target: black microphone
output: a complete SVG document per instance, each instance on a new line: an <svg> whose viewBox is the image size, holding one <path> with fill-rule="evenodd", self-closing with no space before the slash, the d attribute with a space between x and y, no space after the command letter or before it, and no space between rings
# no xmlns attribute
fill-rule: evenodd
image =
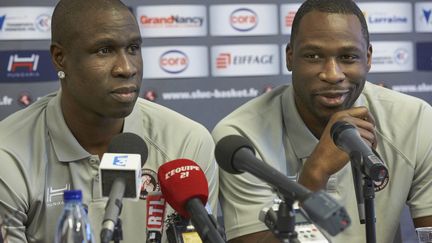
<svg viewBox="0 0 432 243"><path fill-rule="evenodd" d="M148 155L148 149L142 138L135 134L131 133L122 133L113 137L109 145L107 153L104 154L99 168L99 172L101 177L101 190L102 196L109 197L105 210L100 237L102 243L106 243L111 241L118 218L121 212L123 198L129 198L138 199L140 192L141 169L144 165Z"/></svg>
<svg viewBox="0 0 432 243"><path fill-rule="evenodd" d="M257 158L252 144L246 139L237 135L230 135L223 138L216 144L215 151L215 155L217 162L222 169L232 174L239 174L244 172L248 172L273 186L283 195L293 201L297 200L301 202L301 208L306 212L310 219L330 234L335 235L342 231L350 225L350 219L344 207L340 205L337 201L327 194L321 191L313 192L298 183L291 180L286 176L272 167Z"/></svg>
<svg viewBox="0 0 432 243"><path fill-rule="evenodd" d="M341 121L337 121L331 128L331 135L334 142L339 148L349 154L352 161L358 161L359 157L362 164L354 166L359 166L362 172L373 180L378 182L383 180L388 176L388 171L386 167L382 161L377 155L365 142L361 137L357 129L351 124L347 122Z"/></svg>

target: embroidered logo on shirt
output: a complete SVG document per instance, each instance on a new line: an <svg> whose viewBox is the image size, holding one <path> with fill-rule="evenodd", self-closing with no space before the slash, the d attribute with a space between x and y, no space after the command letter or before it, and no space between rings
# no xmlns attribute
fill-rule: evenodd
<svg viewBox="0 0 432 243"><path fill-rule="evenodd" d="M47 207L49 207L61 205L65 202L63 202L63 197L64 191L69 190L71 189L70 184L66 184L66 185L60 188L56 189L51 186L46 188L46 203Z"/></svg>
<svg viewBox="0 0 432 243"><path fill-rule="evenodd" d="M160 187L157 178L157 174L155 171L148 169L143 169L142 172L142 182L141 186L140 199L146 200L144 199L146 199L149 192L160 191Z"/></svg>

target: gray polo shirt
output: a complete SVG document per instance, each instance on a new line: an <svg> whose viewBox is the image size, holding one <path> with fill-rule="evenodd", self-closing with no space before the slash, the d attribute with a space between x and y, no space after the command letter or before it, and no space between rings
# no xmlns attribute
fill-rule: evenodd
<svg viewBox="0 0 432 243"><path fill-rule="evenodd" d="M29 107L14 114L0 122L0 217L8 217L7 224L3 229L8 233L8 243L36 242L45 243L52 242L58 217L63 207L62 192L67 189L80 189L83 193L83 203L88 205L89 216L97 243L100 239L100 232L106 199L100 198L98 173L99 159L97 155L92 155L83 149L71 133L64 120L60 105L60 92L42 98ZM135 243L145 241L146 215L146 196L149 191L160 190L157 180L158 167L165 162L180 158L186 158L197 162L205 173L209 184L209 203L214 213L216 211L218 188L218 172L213 154L214 144L209 132L201 125L169 109L142 99L138 99L132 113L125 119L124 132L132 132L142 137L148 146L148 158L142 170L143 174L149 184L142 188L141 199L137 202L123 200L123 209L121 214L124 242ZM173 212L169 207L167 215Z"/></svg>
<svg viewBox="0 0 432 243"><path fill-rule="evenodd" d="M375 200L377 242L391 243L399 224L401 212L405 203L409 206L413 218L432 215L432 107L423 101L367 82L364 90L354 106L365 105L376 119L376 127L378 138L378 146L377 150L389 169L389 182L382 190L377 192ZM250 101L231 113L216 126L212 134L216 142L228 134L237 134L248 138L255 146L258 157L292 179L296 179L303 164L312 152L318 141L307 128L300 117L295 106L292 86L283 86ZM230 239L243 235L265 230L266 226L258 220L258 215L262 208L272 204L272 199L276 197L270 186L248 173L233 175L220 170L220 193L222 210L224 217L227 236ZM349 164L331 177L327 185L327 192L334 196L347 210L352 220L352 225L344 232L330 239L335 243L366 243L365 225L360 225L350 165Z"/></svg>

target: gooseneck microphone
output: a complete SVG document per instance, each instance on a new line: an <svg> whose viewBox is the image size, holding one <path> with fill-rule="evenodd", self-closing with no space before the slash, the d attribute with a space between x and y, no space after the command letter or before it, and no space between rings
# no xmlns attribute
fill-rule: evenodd
<svg viewBox="0 0 432 243"><path fill-rule="evenodd" d="M347 122L341 121L337 121L331 128L331 135L334 142L339 148L349 154L350 157L353 158L361 158L362 164L358 165L362 172L373 180L376 181L381 181L385 179L388 175L388 171L386 167L382 161L378 156L365 142L361 137L356 127L351 124ZM351 161L358 161L355 159Z"/></svg>
<svg viewBox="0 0 432 243"><path fill-rule="evenodd" d="M285 197L293 201L299 201L302 209L305 211L312 221L333 236L342 231L350 225L350 219L344 207L340 205L337 201L327 194L321 191L313 192L298 183L291 180L286 176L269 165L258 159L255 155L255 151L253 146L246 138L236 135L230 135L223 138L216 144L215 155L217 162L222 169L231 174L240 174L244 172L248 172L269 184L276 189Z"/></svg>
<svg viewBox="0 0 432 243"><path fill-rule="evenodd" d="M204 243L216 243L225 242L220 234L217 230L217 226L215 221L213 221L204 206L207 202L208 196L208 183L204 173L196 163L187 159L178 159L163 164L159 167L158 174L158 178L162 192L168 204L184 218L190 218L200 237Z"/></svg>
<svg viewBox="0 0 432 243"><path fill-rule="evenodd" d="M141 180L141 169L144 165L148 155L148 149L142 138L135 134L131 133L122 133L113 137L108 148L108 152L103 155L99 169L99 173L101 180L101 192L103 197L109 197L105 210L105 214L102 222L101 237L101 242L104 243L111 241L118 218L121 212L123 198L129 198L138 200L140 192Z"/></svg>

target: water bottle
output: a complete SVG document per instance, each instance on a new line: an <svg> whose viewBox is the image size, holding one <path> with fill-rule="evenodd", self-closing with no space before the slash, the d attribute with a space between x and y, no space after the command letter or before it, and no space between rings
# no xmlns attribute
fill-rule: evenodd
<svg viewBox="0 0 432 243"><path fill-rule="evenodd" d="M85 210L82 204L82 194L80 190L70 190L64 192L64 208L58 221L55 236L55 243L93 243L95 242L89 221Z"/></svg>

